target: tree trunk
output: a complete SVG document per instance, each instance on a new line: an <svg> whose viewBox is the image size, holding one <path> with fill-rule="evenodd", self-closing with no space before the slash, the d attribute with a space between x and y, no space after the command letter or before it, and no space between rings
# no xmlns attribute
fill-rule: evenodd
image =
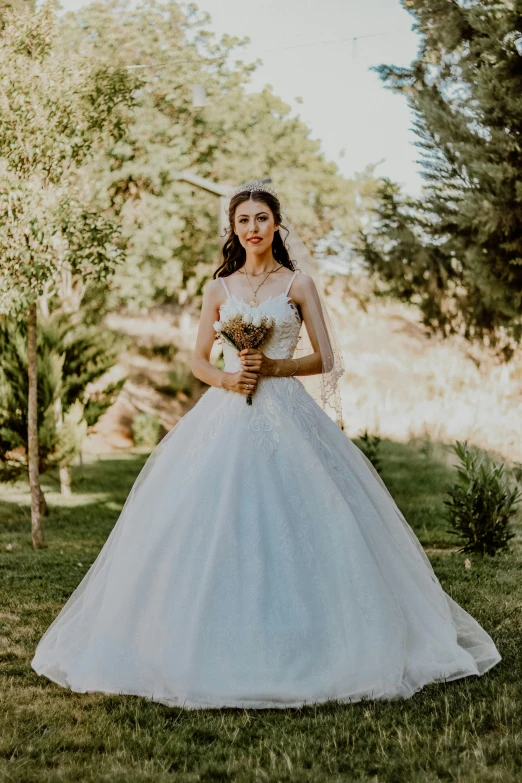
<svg viewBox="0 0 522 783"><path fill-rule="evenodd" d="M35 302L29 306L28 317L28 457L29 479L31 494L31 514L32 542L34 548L43 548L45 545L42 520L41 505L41 498L42 494L39 477L39 458L37 412L37 348L36 344L37 306Z"/></svg>
<svg viewBox="0 0 522 783"><path fill-rule="evenodd" d="M59 465L59 473L61 492L62 496L71 496L71 479L70 470L68 465Z"/></svg>
<svg viewBox="0 0 522 783"><path fill-rule="evenodd" d="M49 514L49 510L46 499L44 493L40 487L40 497L39 501L40 507L40 512L42 516L47 517Z"/></svg>
<svg viewBox="0 0 522 783"><path fill-rule="evenodd" d="M67 496L71 496L71 479L69 466L64 463L59 465L59 473L61 492L62 495ZM59 394L54 402L54 409L56 429L58 433L63 428L63 413L61 396L60 398Z"/></svg>

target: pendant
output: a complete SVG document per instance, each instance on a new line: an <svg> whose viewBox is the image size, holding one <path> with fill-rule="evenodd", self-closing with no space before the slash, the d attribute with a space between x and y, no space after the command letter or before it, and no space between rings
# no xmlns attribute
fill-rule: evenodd
<svg viewBox="0 0 522 783"><path fill-rule="evenodd" d="M257 298L254 295L254 297L249 303L252 307L256 307L258 304Z"/></svg>

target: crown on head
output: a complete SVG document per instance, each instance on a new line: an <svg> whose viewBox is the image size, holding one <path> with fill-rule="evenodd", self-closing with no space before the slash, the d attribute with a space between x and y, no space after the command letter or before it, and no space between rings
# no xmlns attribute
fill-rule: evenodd
<svg viewBox="0 0 522 783"><path fill-rule="evenodd" d="M276 198L278 198L277 192L266 184L271 180L256 180L251 182L242 184L234 190L233 195L236 195L241 192L248 191L251 193L255 191L261 191L269 193Z"/></svg>

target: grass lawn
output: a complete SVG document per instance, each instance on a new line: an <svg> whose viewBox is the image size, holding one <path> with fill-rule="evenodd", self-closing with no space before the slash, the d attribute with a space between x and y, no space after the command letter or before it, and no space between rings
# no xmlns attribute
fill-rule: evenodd
<svg viewBox="0 0 522 783"><path fill-rule="evenodd" d="M122 783L177 781L184 783L227 781L291 781L297 783L329 781L363 781L369 783L426 783L433 781L462 781L477 783L522 782L522 542L517 537L509 553L495 558L473 558L470 570L445 530L442 501L444 488L453 477L442 459L402 445L383 442L384 480L425 547L446 590L490 632L504 660L483 677L431 685L408 701L372 702L281 710L223 710L183 711L131 696L72 693L35 674L29 666L36 643L95 558L117 518L127 494L146 457L135 452L88 462L74 471L75 496L62 500L54 476L44 478L51 514L47 522L48 549L34 553L30 544L30 510L24 485L0 487L0 780L16 783L67 781Z"/></svg>

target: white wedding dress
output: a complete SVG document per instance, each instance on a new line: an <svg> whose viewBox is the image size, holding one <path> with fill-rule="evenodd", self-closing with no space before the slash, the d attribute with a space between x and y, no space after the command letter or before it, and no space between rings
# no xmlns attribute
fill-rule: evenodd
<svg viewBox="0 0 522 783"><path fill-rule="evenodd" d="M35 671L74 691L137 694L171 706L281 708L335 700L409 697L429 682L482 674L502 659L490 637L475 620L443 591L420 545L371 463L318 405L297 377L261 377L250 408L242 395L213 386L162 440L143 468L108 539L95 562L41 640L31 663ZM261 309L275 318L274 332L263 350L271 358L292 357L301 325L287 291L260 304ZM240 369L236 351L224 344L225 370ZM238 307L238 297L230 296L222 307L223 316Z"/></svg>

